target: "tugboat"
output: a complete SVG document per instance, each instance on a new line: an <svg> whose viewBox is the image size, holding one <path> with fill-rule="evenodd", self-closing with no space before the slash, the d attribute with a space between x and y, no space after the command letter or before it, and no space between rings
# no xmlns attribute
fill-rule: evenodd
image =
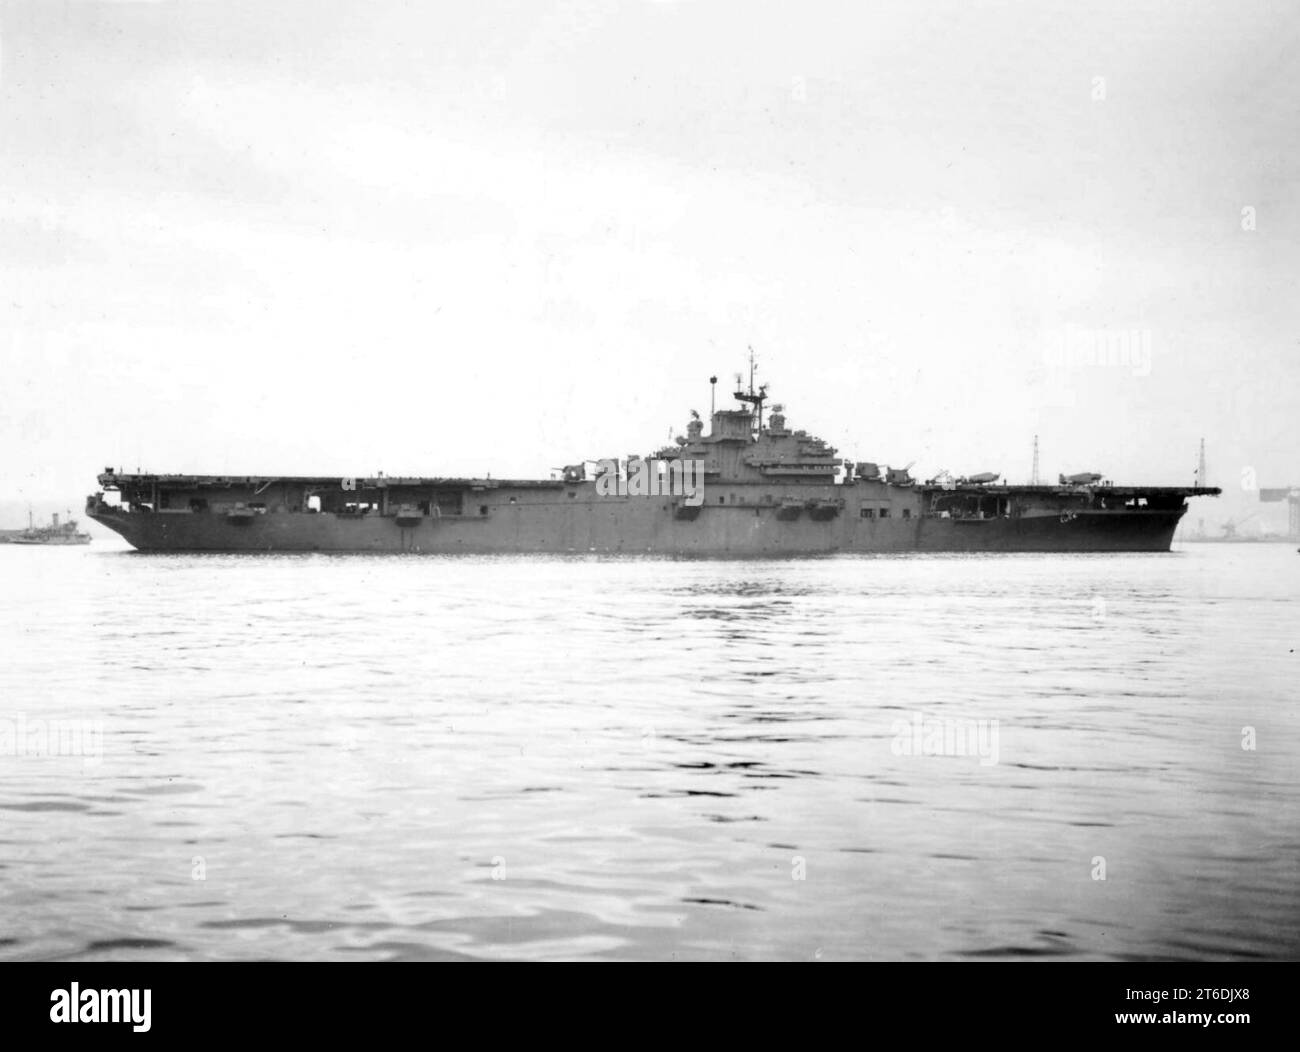
<svg viewBox="0 0 1300 1052"><path fill-rule="evenodd" d="M838 553L912 552L1167 552L1190 497L1218 495L1218 487L1116 486L1095 471L1060 477L1058 484L1000 485L995 471L918 481L904 468L836 458L838 451L810 433L788 427L783 407L774 404L765 418L766 384L755 388L752 362L748 390L737 376L737 408L714 410L709 433L696 412L675 442L643 457L611 458L568 465L549 480L450 477L226 476L124 474L109 468L97 477L102 491L87 497L86 514L143 551L294 551L448 553L613 553L765 558Z"/></svg>
<svg viewBox="0 0 1300 1052"><path fill-rule="evenodd" d="M85 545L90 543L92 536L78 530L76 520L70 518L61 524L58 513L54 513L50 524L38 527L33 525L31 513L29 510L29 523L27 529L9 532L1 538L5 543L21 545Z"/></svg>

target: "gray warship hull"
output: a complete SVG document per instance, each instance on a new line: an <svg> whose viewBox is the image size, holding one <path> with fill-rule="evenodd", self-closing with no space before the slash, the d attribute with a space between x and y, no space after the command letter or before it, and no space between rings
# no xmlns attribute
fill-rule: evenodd
<svg viewBox="0 0 1300 1052"><path fill-rule="evenodd" d="M377 476L369 478L122 474L108 469L97 478L103 490L87 499L86 513L143 551L474 553L619 553L736 557L776 557L854 552L1167 552L1189 496L1218 494L1217 488L1117 487L1092 473L1060 478L1059 485L996 485L996 473L916 482L906 470L837 459L835 449L805 431L788 429L779 405L764 422L765 387L751 386L734 394L746 408L714 411L708 435L697 413L675 443L649 455L572 464L553 480Z"/></svg>
<svg viewBox="0 0 1300 1052"><path fill-rule="evenodd" d="M139 477L130 506L122 507L92 496L85 512L142 551L476 553L629 553L737 557L774 557L852 552L1167 552L1192 489L1107 489L1103 497L1069 488L1007 487L966 492L868 484L806 486L765 489L740 485L704 488L704 502L693 508L679 497L599 496L593 483L500 482L465 480L363 480L361 494L375 499L366 512L304 509L302 494L340 488L354 480L169 479L185 502L178 508L139 500L139 486L159 487L151 477ZM952 505L965 496L969 514L952 514Z"/></svg>

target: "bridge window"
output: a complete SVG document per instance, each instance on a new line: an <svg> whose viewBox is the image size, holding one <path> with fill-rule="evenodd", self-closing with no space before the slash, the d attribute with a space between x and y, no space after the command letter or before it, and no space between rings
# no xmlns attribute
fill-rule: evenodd
<svg viewBox="0 0 1300 1052"><path fill-rule="evenodd" d="M305 509L308 513L319 513L322 507L320 495L311 495L307 497Z"/></svg>
<svg viewBox="0 0 1300 1052"><path fill-rule="evenodd" d="M902 512L902 517L905 519L911 519L911 508L904 508Z"/></svg>
<svg viewBox="0 0 1300 1052"><path fill-rule="evenodd" d="M890 508L880 508L879 511L879 517L883 519L890 516Z"/></svg>
<svg viewBox="0 0 1300 1052"><path fill-rule="evenodd" d="M873 519L875 516L875 509L865 507L860 509L860 517L864 519Z"/></svg>
<svg viewBox="0 0 1300 1052"><path fill-rule="evenodd" d="M479 512L481 516L486 516L489 512L489 506L485 504L480 506Z"/></svg>

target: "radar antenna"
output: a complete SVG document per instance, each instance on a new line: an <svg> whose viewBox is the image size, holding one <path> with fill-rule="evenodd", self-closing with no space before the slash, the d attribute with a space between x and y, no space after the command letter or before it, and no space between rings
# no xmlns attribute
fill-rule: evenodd
<svg viewBox="0 0 1300 1052"><path fill-rule="evenodd" d="M751 404L754 408L757 426L756 431L761 433L762 425L763 404L767 397L767 384L760 385L756 390L754 384L754 374L756 370L756 364L753 348L750 344L750 373L748 389L742 389L742 374L736 374L736 381L737 387L734 396L737 400Z"/></svg>

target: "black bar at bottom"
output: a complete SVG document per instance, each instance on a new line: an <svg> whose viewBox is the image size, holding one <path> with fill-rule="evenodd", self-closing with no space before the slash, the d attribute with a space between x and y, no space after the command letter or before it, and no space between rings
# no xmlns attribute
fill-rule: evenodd
<svg viewBox="0 0 1300 1052"><path fill-rule="evenodd" d="M294 1042L397 1038L415 1031L438 1041L497 1040L513 1033L531 1040L586 1037L697 1040L709 1032L734 1042L749 1034L768 1040L782 1033L816 1042L844 1026L867 1038L901 1028L918 1036L1083 1036L1174 1032L1180 1041L1197 1032L1223 1039L1256 1040L1294 1027L1293 969L1280 964L1146 963L882 964L705 966L589 965L456 967L451 965L270 964L12 964L0 966L0 1011L8 1047L26 1047L18 1041L97 1040L113 1034L133 1041L283 1037Z"/></svg>

